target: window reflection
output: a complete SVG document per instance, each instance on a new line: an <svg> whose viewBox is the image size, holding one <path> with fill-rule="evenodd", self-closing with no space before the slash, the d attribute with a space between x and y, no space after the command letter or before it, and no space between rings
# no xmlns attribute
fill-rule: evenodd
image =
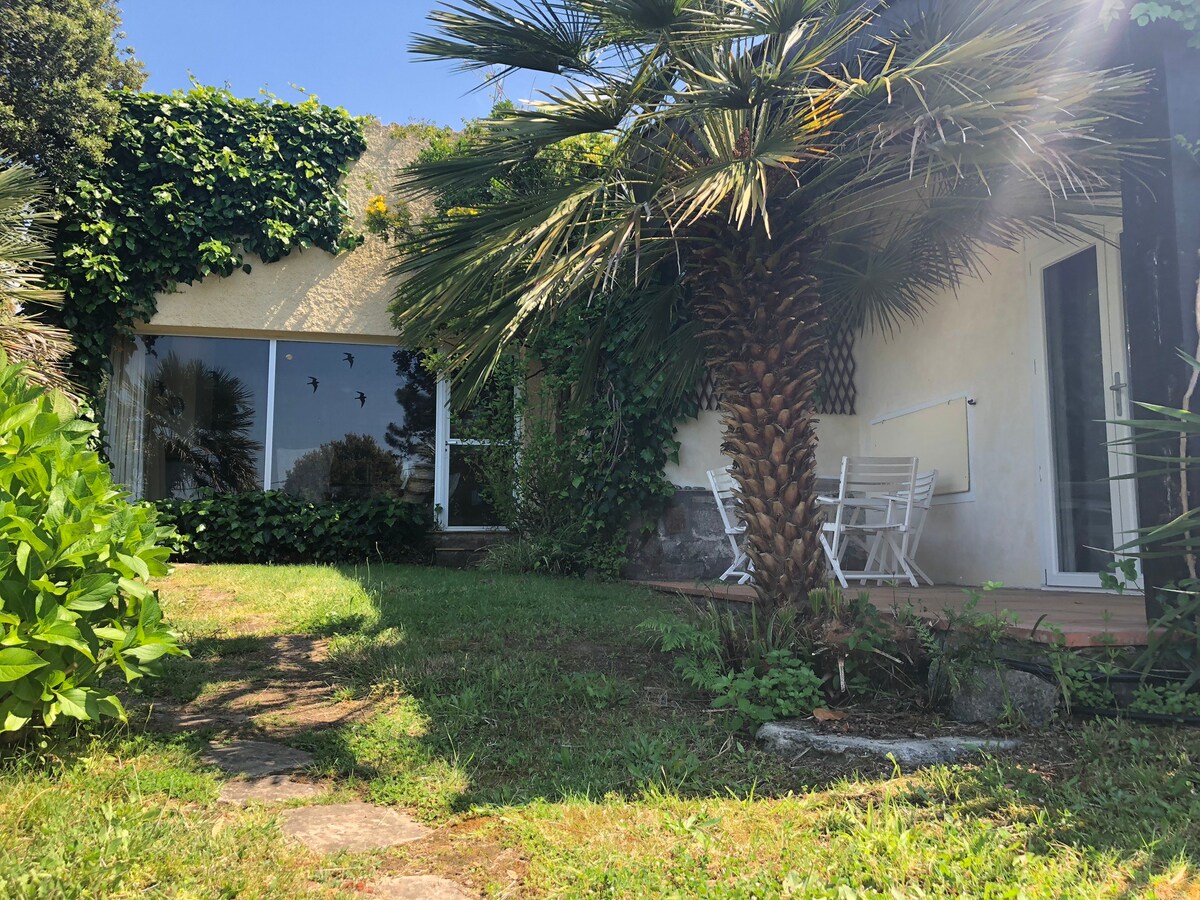
<svg viewBox="0 0 1200 900"><path fill-rule="evenodd" d="M448 522L451 526L464 527L496 527L501 524L493 505L488 498L486 488L471 457L481 452L483 448L467 445L452 445L450 449L448 497Z"/></svg>
<svg viewBox="0 0 1200 900"><path fill-rule="evenodd" d="M227 492L261 488L263 481L268 345L263 341L166 336L138 338L127 350L113 387L115 416L110 416L110 449L118 478L148 499L194 496L203 489Z"/></svg>
<svg viewBox="0 0 1200 900"><path fill-rule="evenodd" d="M1100 572L1110 559L1114 540L1114 526L1107 441L1103 350L1100 313L1097 250L1093 247L1045 269L1043 273L1056 500L1058 560L1062 572Z"/></svg>
<svg viewBox="0 0 1200 900"><path fill-rule="evenodd" d="M422 368L417 354L382 345L281 341L277 344L272 467L272 485L315 501L356 499L382 494L424 503L433 503L434 379Z"/></svg>
<svg viewBox="0 0 1200 900"><path fill-rule="evenodd" d="M432 507L435 495L436 379L424 369L420 354L383 344L275 341L274 372L270 373L272 340L142 335L117 347L107 416L109 452L115 479L146 500L195 496L199 491L236 492L270 487L320 502L385 495ZM478 450L464 434L450 437L446 491L448 523L453 526L494 526L499 523L469 460ZM491 416L511 417L510 402L480 404Z"/></svg>

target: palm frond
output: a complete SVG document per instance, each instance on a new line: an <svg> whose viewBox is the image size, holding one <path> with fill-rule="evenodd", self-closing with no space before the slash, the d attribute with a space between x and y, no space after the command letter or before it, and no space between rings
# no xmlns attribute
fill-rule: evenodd
<svg viewBox="0 0 1200 900"><path fill-rule="evenodd" d="M47 191L45 183L26 165L10 162L0 164L0 344L11 361L26 364L29 379L50 388L59 389L74 401L79 402L79 393L66 373L72 346L67 333L44 322L32 310L56 305L62 300L59 292L47 288L43 269L53 259L46 242L52 218L41 205ZM0 161L8 159L8 155L0 150Z"/></svg>
<svg viewBox="0 0 1200 900"><path fill-rule="evenodd" d="M783 244L800 234L824 235L823 248L811 257L828 315L852 325L892 329L918 317L944 290L981 271L991 248L1013 247L1031 234L1088 232L1095 217L1114 214L1121 166L1146 150L1119 137L1121 122L1135 118L1144 78L1094 57L1079 25L1092 10L1091 0L974 0L970 3L883 3L836 0L515 0L503 9L491 0L465 1L434 16L449 42L422 44L427 55L460 57L468 64L523 66L561 73L564 79L532 105L488 124L477 154L415 169L404 176L408 191L432 193L463 183L482 185L563 138L605 134L611 146L604 164L581 183L498 202L456 221L440 223L397 271L407 280L397 293L395 316L407 340L449 337L455 362L476 378L494 364L504 345L552 320L564 307L616 287L656 325L645 332L665 341L690 332L688 291L658 290L667 284L703 285L703 254L686 249L714 239L713 222L734 232L764 222Z"/></svg>
<svg viewBox="0 0 1200 900"><path fill-rule="evenodd" d="M438 27L440 34L415 36L409 49L415 54L433 59L458 59L465 70L501 66L502 75L510 71L524 69L560 74L567 72L591 72L595 43L602 33L598 19L570 0L515 0L506 6L486 0L473 0L468 4L442 4L429 15L430 21Z"/></svg>

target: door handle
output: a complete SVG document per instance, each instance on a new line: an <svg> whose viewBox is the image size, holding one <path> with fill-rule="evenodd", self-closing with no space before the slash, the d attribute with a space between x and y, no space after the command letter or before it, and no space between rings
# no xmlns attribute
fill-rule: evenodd
<svg viewBox="0 0 1200 900"><path fill-rule="evenodd" d="M1124 394L1129 385L1121 379L1121 372L1114 372L1114 382L1109 386L1109 390L1114 393L1115 412L1117 416L1121 416L1125 415Z"/></svg>

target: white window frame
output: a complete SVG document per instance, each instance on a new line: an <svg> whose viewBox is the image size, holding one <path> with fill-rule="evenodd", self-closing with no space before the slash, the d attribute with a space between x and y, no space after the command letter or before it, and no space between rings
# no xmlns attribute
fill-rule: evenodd
<svg viewBox="0 0 1200 900"><path fill-rule="evenodd" d="M1039 540L1042 554L1043 586L1050 589L1105 593L1095 573L1062 572L1058 554L1058 520L1048 364L1049 352L1043 275L1045 270L1091 248L1096 248L1102 346L1105 354L1105 380L1118 373L1127 380L1129 371L1128 348L1125 340L1126 316L1120 266L1120 229L1098 221L1097 227L1103 239L1083 237L1066 238L1043 245L1031 252L1027 241L1027 293L1032 305L1035 430L1039 467L1040 493ZM1111 423L1129 417L1130 398L1124 396L1120 405L1111 387L1105 391L1105 411L1110 452L1110 472L1121 477L1110 484L1116 546L1131 537L1138 527L1135 481L1128 477L1133 472L1134 460L1115 443L1129 437L1128 429ZM1140 591L1143 582L1140 574L1132 587Z"/></svg>
<svg viewBox="0 0 1200 900"><path fill-rule="evenodd" d="M509 530L503 526L453 525L449 524L450 456L453 448L491 446L489 441L453 437L451 423L451 396L449 382L440 376L437 382L435 432L436 451L435 460L435 479L434 490L436 521L440 530L448 532L478 532L482 531L503 532ZM521 421L519 416L515 426L519 432Z"/></svg>

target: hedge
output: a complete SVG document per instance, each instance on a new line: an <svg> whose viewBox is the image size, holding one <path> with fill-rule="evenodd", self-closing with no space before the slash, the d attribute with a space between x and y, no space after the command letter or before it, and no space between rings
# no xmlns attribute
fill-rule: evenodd
<svg viewBox="0 0 1200 900"><path fill-rule="evenodd" d="M316 503L274 490L231 494L212 494L196 499L155 501L163 521L173 525L180 535L177 558L191 563L338 563L371 560L390 562L428 559L432 521L430 511L418 505L381 496L363 500Z"/></svg>

